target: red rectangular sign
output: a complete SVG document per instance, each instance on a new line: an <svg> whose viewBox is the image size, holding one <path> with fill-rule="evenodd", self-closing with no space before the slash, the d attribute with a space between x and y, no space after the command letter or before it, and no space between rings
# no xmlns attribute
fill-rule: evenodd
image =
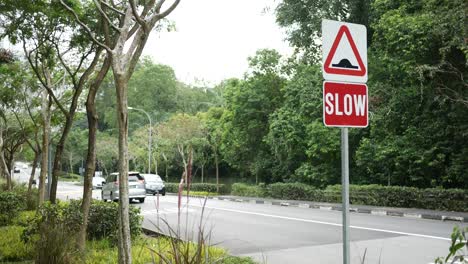
<svg viewBox="0 0 468 264"><path fill-rule="evenodd" d="M366 84L329 82L325 81L323 85L323 118L325 126L336 127L368 127L368 90Z"/></svg>

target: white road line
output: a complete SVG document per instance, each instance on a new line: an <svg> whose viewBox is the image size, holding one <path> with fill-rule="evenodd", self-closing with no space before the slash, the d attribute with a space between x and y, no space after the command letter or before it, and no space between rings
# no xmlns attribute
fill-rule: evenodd
<svg viewBox="0 0 468 264"><path fill-rule="evenodd" d="M289 217L277 215L268 214L260 213L245 211L231 209L221 208L217 207L205 206L205 208L224 211L239 213L253 215L268 217L288 220L299 221L303 222L320 224L341 227L343 224L313 220L301 218ZM420 234L404 232L382 229L372 228L357 226L350 226L350 228L364 230L380 232L387 233L403 235L418 237L434 239L449 241L452 239L449 238L434 236ZM201 205L196 205L192 204L191 206L204 207ZM169 203L178 203L174 202L166 201Z"/></svg>

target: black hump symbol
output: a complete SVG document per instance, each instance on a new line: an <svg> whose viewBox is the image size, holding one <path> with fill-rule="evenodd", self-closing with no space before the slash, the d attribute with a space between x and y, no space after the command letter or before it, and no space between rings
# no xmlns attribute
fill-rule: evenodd
<svg viewBox="0 0 468 264"><path fill-rule="evenodd" d="M356 66L352 65L348 59L343 59L337 64L332 64L333 67L343 68L354 69L358 69L358 66Z"/></svg>

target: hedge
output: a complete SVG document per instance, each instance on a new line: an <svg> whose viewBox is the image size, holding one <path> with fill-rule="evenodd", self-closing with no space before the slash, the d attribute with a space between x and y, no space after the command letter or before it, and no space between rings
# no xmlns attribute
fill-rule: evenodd
<svg viewBox="0 0 468 264"><path fill-rule="evenodd" d="M9 225L13 218L15 218L19 212L25 208L25 200L22 195L12 191L8 192L0 192L0 226Z"/></svg>
<svg viewBox="0 0 468 264"><path fill-rule="evenodd" d="M68 202L61 202L54 204L47 202L40 206L38 212L33 217L28 219L24 236L25 240L34 235L39 233L41 226L58 227L71 236L75 235L79 230L83 220L81 209L81 200L72 200ZM89 239L101 239L106 238L112 242L116 242L118 237L118 224L119 204L112 202L110 203L93 199L90 208L88 219L87 235ZM143 218L140 214L140 207L129 206L130 233L132 238L138 237L141 233L141 226Z"/></svg>
<svg viewBox="0 0 468 264"><path fill-rule="evenodd" d="M201 192L216 193L217 191L216 184L208 183L192 183L191 186L190 190L192 191ZM178 193L179 183L165 183L166 192L173 193ZM227 190L226 186L223 184L219 184L219 194L224 194L228 193ZM187 186L184 185L184 190L187 190Z"/></svg>
<svg viewBox="0 0 468 264"><path fill-rule="evenodd" d="M368 185L350 185L350 203L364 205L392 207L417 208L426 209L468 212L468 190L454 189L439 189L435 188L429 189L422 189L411 187ZM308 185L300 183L275 183L267 186L263 185L255 186L238 183L232 185L232 194L241 196L267 197L271 198L289 200L300 200L322 202L337 203L341 203L341 185L328 186L326 189L320 190Z"/></svg>
<svg viewBox="0 0 468 264"><path fill-rule="evenodd" d="M241 183L234 183L231 187L231 194L234 195L240 196L255 197L264 197L268 196L268 191L265 187L267 186L263 185L256 186L252 185L249 185Z"/></svg>

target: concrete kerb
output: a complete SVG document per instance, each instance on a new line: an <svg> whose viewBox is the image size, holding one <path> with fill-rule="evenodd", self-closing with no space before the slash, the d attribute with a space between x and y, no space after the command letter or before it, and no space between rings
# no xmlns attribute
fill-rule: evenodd
<svg viewBox="0 0 468 264"><path fill-rule="evenodd" d="M431 213L407 212L403 207L401 211L395 209L389 210L377 209L372 209L365 207L361 207L354 205L350 208L350 212L356 213L373 214L371 215L400 217L446 221L455 221L468 223L468 217L449 215L445 215L437 212ZM216 200L223 200L241 203L243 202L255 204L261 204L278 206L291 207L307 208L331 211L341 211L341 205L326 205L322 203L312 202L294 202L288 201L288 202L277 200L268 200L245 198L237 198L218 196L208 197L193 195L189 195L189 197L198 198L204 198ZM177 196L177 194L171 193L167 193L168 195Z"/></svg>

